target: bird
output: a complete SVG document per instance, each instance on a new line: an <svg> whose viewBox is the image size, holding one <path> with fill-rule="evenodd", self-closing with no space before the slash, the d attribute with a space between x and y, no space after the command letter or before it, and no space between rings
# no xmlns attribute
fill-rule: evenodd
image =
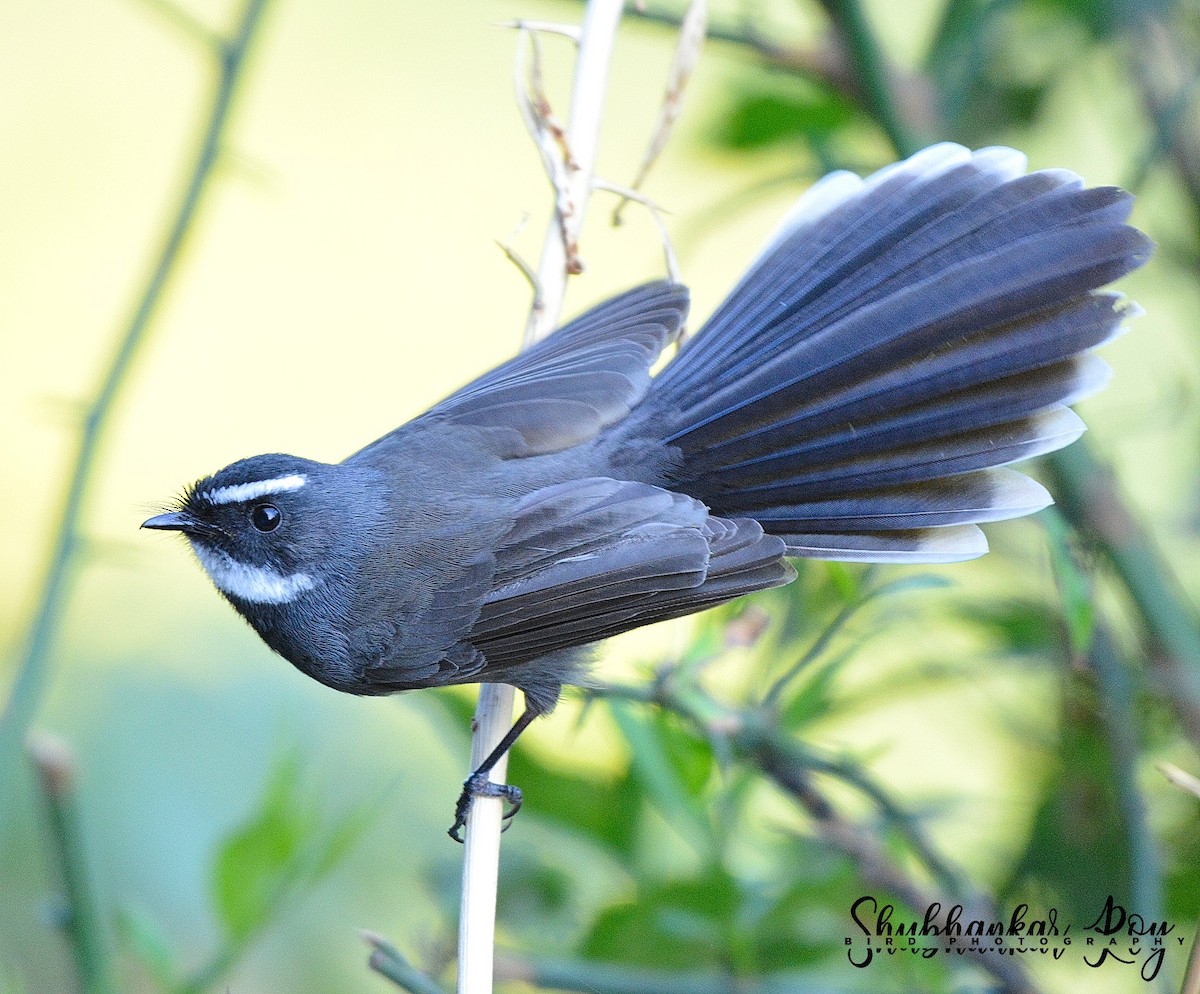
<svg viewBox="0 0 1200 994"><path fill-rule="evenodd" d="M670 279L645 283L601 303L390 433L333 464L277 453L244 458L191 485L171 509L144 522L143 528L182 532L214 585L270 647L305 674L338 691L370 696L461 683L506 683L524 692L525 708L501 743L465 781L450 834L459 840L474 795L505 796L514 814L522 796L517 786L490 784L487 774L532 720L554 708L564 685L585 681L591 645L610 636L788 583L797 575L790 558L899 563L947 563L976 558L988 549L978 524L1030 514L1053 502L1044 487L1008 464L1064 447L1085 429L1069 405L1104 385L1110 370L1094 353L1138 309L1108 285L1148 261L1154 245L1128 222L1133 197L1116 187L1088 188L1077 174L1056 168L1030 172L1020 151L941 143L863 178L847 170L831 173L803 194L742 278L697 332L680 341L689 307L688 288ZM653 376L651 368L675 344L673 357Z"/></svg>

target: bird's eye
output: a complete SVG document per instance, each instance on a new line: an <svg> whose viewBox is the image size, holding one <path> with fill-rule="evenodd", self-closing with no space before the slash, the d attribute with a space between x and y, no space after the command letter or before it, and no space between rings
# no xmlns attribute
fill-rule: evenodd
<svg viewBox="0 0 1200 994"><path fill-rule="evenodd" d="M267 503L255 505L250 513L250 519L254 528L261 532L271 532L278 527L282 519L282 513L275 505Z"/></svg>

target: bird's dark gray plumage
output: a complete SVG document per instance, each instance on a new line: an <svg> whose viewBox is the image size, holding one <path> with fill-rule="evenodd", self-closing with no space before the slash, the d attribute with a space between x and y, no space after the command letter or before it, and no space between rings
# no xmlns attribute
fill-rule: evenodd
<svg viewBox="0 0 1200 994"><path fill-rule="evenodd" d="M793 578L787 556L899 562L950 562L986 551L978 523L1026 514L1050 503L1044 488L1004 465L1059 448L1079 436L1083 426L1067 405L1106 382L1107 368L1090 350L1113 336L1129 310L1121 295L1099 289L1142 264L1152 251L1147 239L1126 223L1132 198L1116 188L1085 189L1077 175L1054 170L1024 174L1024 158L1012 150L937 145L866 179L838 172L812 188L725 302L656 377L649 369L680 332L689 306L686 288L667 282L647 284L607 301L336 466L276 454L244 460L193 486L178 511L149 520L146 526L184 530L216 584L270 645L306 673L340 690L364 695L475 681L507 682L524 690L532 714L552 708L562 684L580 678L581 647L630 628L696 611Z"/></svg>

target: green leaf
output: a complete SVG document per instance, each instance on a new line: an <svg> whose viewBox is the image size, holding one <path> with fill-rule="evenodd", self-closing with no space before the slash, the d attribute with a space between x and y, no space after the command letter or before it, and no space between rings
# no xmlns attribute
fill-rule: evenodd
<svg viewBox="0 0 1200 994"><path fill-rule="evenodd" d="M521 945L533 943L544 948L554 948L560 944L576 939L579 892L579 882L574 876L577 867L557 852L551 857L558 865L551 865L551 861L537 846L519 845L506 845L500 871L497 905L497 920L503 923L510 943ZM459 880L455 878L452 895L457 899ZM579 853L580 849L568 842L574 852Z"/></svg>
<svg viewBox="0 0 1200 994"><path fill-rule="evenodd" d="M635 755L634 765L649 782L666 787L664 779L682 788L684 793L691 798L699 797L711 779L714 763L711 745L673 715L657 707L638 709L638 720L648 732L653 750L653 761L642 763L640 758L650 756L649 749ZM619 725L629 738L629 727L626 720L635 714L634 709L623 702L612 701Z"/></svg>
<svg viewBox="0 0 1200 994"><path fill-rule="evenodd" d="M846 859L833 856L829 849L810 839L796 839L792 855L795 868L784 867L792 872L789 878L778 882L774 893L765 894L753 920L752 935L755 968L762 972L790 969L819 960L823 956L844 949L844 937L837 930L817 925L821 918L850 921L848 910L855 897L863 891L861 879ZM823 872L825 879L815 879L814 869Z"/></svg>
<svg viewBox="0 0 1200 994"><path fill-rule="evenodd" d="M308 883L315 883L332 871L358 842L380 812L380 803L362 803L343 814L339 820L327 827L312 840L309 852L311 864L305 876Z"/></svg>
<svg viewBox="0 0 1200 994"><path fill-rule="evenodd" d="M1095 688L1089 677L1070 673L1063 698L1061 739L1053 771L1046 781L1027 847L1016 865L1007 893L1049 893L1067 921L1080 920L1090 911L1093 916L1110 892L1122 903L1129 904L1130 859L1121 810L1116 794L1111 747L1099 716Z"/></svg>
<svg viewBox="0 0 1200 994"><path fill-rule="evenodd" d="M687 879L647 884L640 889L635 900L611 906L599 915L583 944L585 956L604 961L665 969L692 969L727 966L733 943L732 929L740 902L740 891L736 882L718 865L709 865L703 874Z"/></svg>
<svg viewBox="0 0 1200 994"><path fill-rule="evenodd" d="M949 578L937 574L923 573L905 575L901 578L881 585L870 590L864 597L864 602L884 597L890 597L905 593L946 589L954 585Z"/></svg>
<svg viewBox="0 0 1200 994"><path fill-rule="evenodd" d="M793 692L783 712L783 724L790 732L798 732L810 723L830 716L840 708L835 693L836 677L860 647L856 644L837 654L822 663L809 666L800 674Z"/></svg>
<svg viewBox="0 0 1200 994"><path fill-rule="evenodd" d="M621 700L609 701L614 718L630 746L635 777L643 785L646 796L660 809L667 820L678 829L690 827L690 839L711 849L715 841L706 806L699 801L703 790L711 778L714 760L710 745L684 727L675 719L659 710L634 709Z"/></svg>
<svg viewBox="0 0 1200 994"><path fill-rule="evenodd" d="M829 581L832 587L841 597L845 602L853 602L861 596L864 574L841 562L829 562L824 564Z"/></svg>
<svg viewBox="0 0 1200 994"><path fill-rule="evenodd" d="M825 654L843 627L867 606L877 600L912 591L945 587L949 582L939 576L931 574L916 574L874 587L867 587L873 571L858 575L849 572L833 571L830 575L841 587L845 600L838 612L817 635L813 642L785 671L774 683L764 699L764 703L774 706L784 691L810 670L815 662ZM836 657L833 668L826 667L811 687L818 695L830 688L834 670L842 665L853 653L853 648ZM830 701L818 699L806 702L792 716L794 720L802 721L816 714L815 708Z"/></svg>
<svg viewBox="0 0 1200 994"><path fill-rule="evenodd" d="M1066 638L1065 626L1060 610L1036 600L1015 598L992 602L973 600L967 604L954 606L955 615L963 621L989 633L1011 653L1038 657L1042 659L1053 658L1061 654L1061 648Z"/></svg>
<svg viewBox="0 0 1200 994"><path fill-rule="evenodd" d="M337 864L374 818L375 807L365 805L352 810L331 826L324 823L319 814L319 803L305 793L300 775L301 759L296 750L283 756L271 771L256 813L227 836L219 848L213 868L211 886L218 915L229 937L235 944L242 943L268 924L277 914L283 901L299 885L311 886Z"/></svg>
<svg viewBox="0 0 1200 994"><path fill-rule="evenodd" d="M823 141L849 123L856 115L854 105L837 93L813 84L773 77L759 81L735 95L731 104L717 120L711 131L711 139L718 147L745 152L756 151L776 145L804 141Z"/></svg>
<svg viewBox="0 0 1200 994"><path fill-rule="evenodd" d="M691 638L681 654L680 669L686 672L720 655L726 644L726 628L730 620L745 607L745 603L736 601L704 612L696 616Z"/></svg>
<svg viewBox="0 0 1200 994"><path fill-rule="evenodd" d="M258 810L249 820L230 834L220 847L214 867L212 881L215 903L223 925L231 937L244 940L267 923L287 888L295 879L305 839L316 828L312 814L304 809L298 793L299 760L293 752L272 770Z"/></svg>
<svg viewBox="0 0 1200 994"><path fill-rule="evenodd" d="M640 817L642 789L627 772L612 778L581 775L547 767L539 763L525 750L518 747L510 758L508 780L523 788L524 800L520 817L534 815L588 837L617 853L630 854L636 842L636 828Z"/></svg>

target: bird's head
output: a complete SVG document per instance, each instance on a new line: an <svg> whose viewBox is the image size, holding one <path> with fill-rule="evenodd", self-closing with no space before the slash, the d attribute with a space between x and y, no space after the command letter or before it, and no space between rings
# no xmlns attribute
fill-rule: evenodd
<svg viewBox="0 0 1200 994"><path fill-rule="evenodd" d="M335 467L289 455L271 454L240 460L189 487L175 508L144 521L142 528L181 531L188 539L201 564L217 588L236 605L282 605L298 600L322 583L322 564L339 526L336 491L331 485Z"/></svg>

